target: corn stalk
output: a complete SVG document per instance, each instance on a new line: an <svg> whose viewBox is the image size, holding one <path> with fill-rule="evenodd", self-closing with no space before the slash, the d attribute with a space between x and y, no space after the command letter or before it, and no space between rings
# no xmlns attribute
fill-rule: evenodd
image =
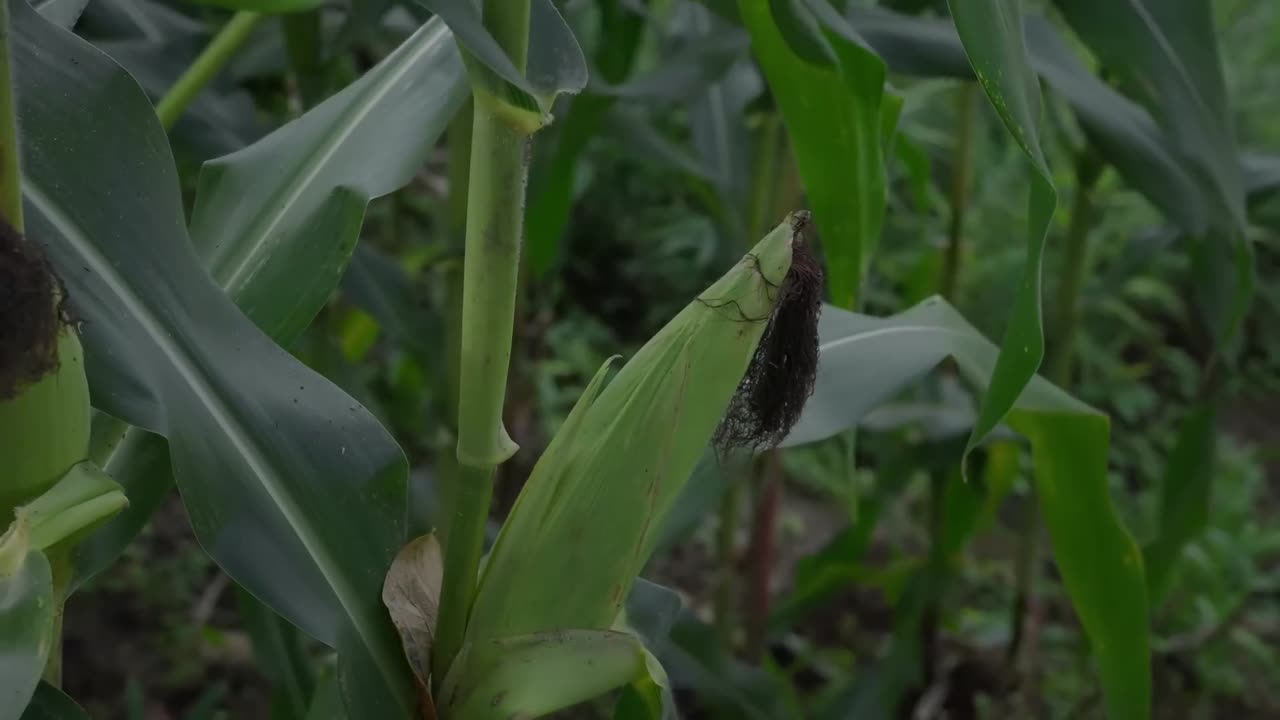
<svg viewBox="0 0 1280 720"><path fill-rule="evenodd" d="M511 352L528 163L528 145L532 129L513 122L501 111L504 101L477 86L474 92L462 299L462 326L459 360L457 451L459 468L448 526L439 631L433 650L433 676L440 681L461 647L475 587L497 467L517 450L501 422ZM530 2L485 1L483 11L484 24L520 72L524 71L527 54Z"/></svg>

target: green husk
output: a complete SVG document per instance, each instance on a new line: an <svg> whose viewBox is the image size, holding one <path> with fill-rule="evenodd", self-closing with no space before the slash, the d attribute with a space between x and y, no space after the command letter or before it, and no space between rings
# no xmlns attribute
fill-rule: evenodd
<svg viewBox="0 0 1280 720"><path fill-rule="evenodd" d="M613 623L632 583L648 558L663 516L707 446L749 366L777 302L792 260L793 226L789 217L718 281L656 334L605 387L608 362L597 374L535 468L510 515L485 566L467 629L468 644L561 628L608 628Z"/></svg>
<svg viewBox="0 0 1280 720"><path fill-rule="evenodd" d="M6 525L14 508L30 501L47 490L87 455L90 429L89 392L83 364L81 345L73 329L65 326L58 341L56 368L20 391L9 400L0 401L0 525Z"/></svg>

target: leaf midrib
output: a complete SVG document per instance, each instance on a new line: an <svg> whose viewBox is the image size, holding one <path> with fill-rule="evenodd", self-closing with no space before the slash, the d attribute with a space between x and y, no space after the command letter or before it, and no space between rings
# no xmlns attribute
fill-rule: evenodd
<svg viewBox="0 0 1280 720"><path fill-rule="evenodd" d="M298 538L332 590L348 621L387 680L389 687L394 688L396 673L385 665L386 649L376 642L377 635L363 613L358 613L357 594L342 573L334 574L331 568L336 565L332 556L321 542L313 526L283 486L280 477L254 439L238 425L233 413L211 384L201 375L185 348L179 344L116 268L99 250L79 223L60 208L32 177L23 175L23 191L28 199L62 235L79 254L90 270L96 273L120 300L127 311L157 346L245 461L260 485L264 488Z"/></svg>
<svg viewBox="0 0 1280 720"><path fill-rule="evenodd" d="M901 333L926 332L936 332L950 334L962 339L966 339L966 334L956 330L940 325L911 325L909 326L896 326L880 328L859 332L822 343L819 347L820 354L841 346L870 339L876 337Z"/></svg>
<svg viewBox="0 0 1280 720"><path fill-rule="evenodd" d="M381 103L399 81L404 78L423 56L435 50L440 43L448 40L452 35L439 19L429 21L407 42L420 44L405 60L380 81L356 97L364 100L341 114L337 123L321 136L326 140L321 146L323 151L310 153L297 172L293 173L294 182L287 184L273 195L273 199L284 196L283 202L264 202L263 209L250 224L245 236L251 239L247 251L239 254L237 262L229 267L229 272L216 267L213 271L223 287L234 299L252 278L252 271L259 265L254 262L276 229L357 128ZM235 247L228 242L227 247Z"/></svg>

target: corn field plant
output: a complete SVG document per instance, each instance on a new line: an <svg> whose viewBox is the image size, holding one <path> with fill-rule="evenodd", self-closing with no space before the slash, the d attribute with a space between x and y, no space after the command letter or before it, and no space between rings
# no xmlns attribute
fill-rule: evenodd
<svg viewBox="0 0 1280 720"><path fill-rule="evenodd" d="M1211 714L1232 691L1168 686L1200 654L1237 642L1280 676L1266 630L1240 629L1251 596L1274 592L1274 537L1245 532L1247 582L1206 558L1220 540L1221 421L1251 378L1279 370L1266 358L1280 155L1242 149L1209 1L651 0L2 0L0 41L0 525L0 718L89 718L67 620L143 541L177 488L192 536L238 592L239 614L272 697L260 714L217 711L217 694L184 717L359 718L752 718L1181 717L1184 700ZM1146 380L1108 365L1103 319L1137 334L1157 296L1180 311L1175 334L1191 335L1167 441L1147 464L1122 398ZM546 319L646 302L605 286L602 301L572 296L587 280L606 286L604 226L673 252L668 266L632 268L644 282L694 276L697 288L614 324L641 335L598 352L552 338ZM818 539L786 533L787 491L799 476L822 478L821 504L839 520ZM960 606L975 567L999 564L998 607L977 632ZM892 615L868 651L846 601L872 593ZM1156 255L1195 278L1189 298L1133 284L1155 273ZM680 548L711 546L698 590L664 571ZM1121 210L1160 231L1152 252L1116 229ZM635 198L653 198L688 224L647 225ZM528 429L541 397L562 396L544 438ZM911 541L899 544L902 498L911 498ZM143 717L121 696L105 717ZM1188 611L1224 605L1185 633ZM593 209L602 192L623 198L618 209Z"/></svg>

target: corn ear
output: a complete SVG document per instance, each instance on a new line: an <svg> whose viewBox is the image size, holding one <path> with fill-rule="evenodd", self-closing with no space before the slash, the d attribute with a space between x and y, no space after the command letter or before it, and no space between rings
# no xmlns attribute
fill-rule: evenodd
<svg viewBox="0 0 1280 720"><path fill-rule="evenodd" d="M30 501L47 490L87 455L90 431L89 393L80 343L72 327L64 327L59 338L57 367L7 400L0 400L0 527L7 523L14 508Z"/></svg>
<svg viewBox="0 0 1280 720"><path fill-rule="evenodd" d="M662 518L713 436L750 363L773 312L792 262L793 220L789 217L721 278L663 328L604 386L608 365L599 372L535 467L503 528L484 569L465 637L471 643L567 627L608 628L616 617L632 583L646 561Z"/></svg>

